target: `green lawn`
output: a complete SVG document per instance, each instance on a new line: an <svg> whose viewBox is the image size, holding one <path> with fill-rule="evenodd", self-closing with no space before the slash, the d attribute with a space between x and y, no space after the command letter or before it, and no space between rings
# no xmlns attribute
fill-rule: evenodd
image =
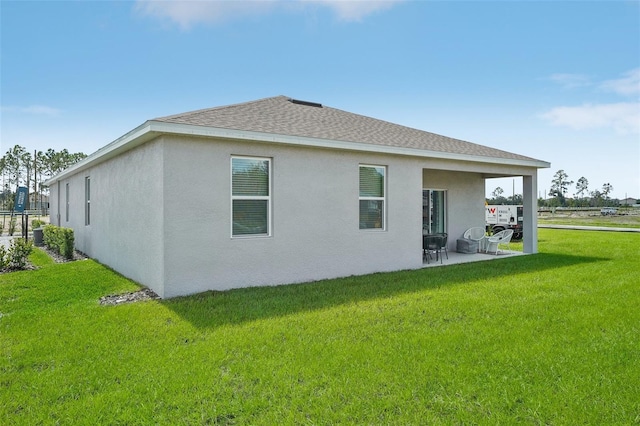
<svg viewBox="0 0 640 426"><path fill-rule="evenodd" d="M332 280L308 284L207 293L191 297L107 307L98 305L102 295L136 290L138 286L91 260L55 265L40 251L31 258L41 269L0 275L0 424L190 424L483 424L618 425L640 424L640 234L541 229L540 254L477 263Z"/></svg>

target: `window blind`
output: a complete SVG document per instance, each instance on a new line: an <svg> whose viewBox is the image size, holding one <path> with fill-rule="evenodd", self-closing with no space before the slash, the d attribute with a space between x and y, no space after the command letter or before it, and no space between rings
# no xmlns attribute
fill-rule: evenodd
<svg viewBox="0 0 640 426"><path fill-rule="evenodd" d="M270 235L269 227L270 203L270 159L235 157L232 160L232 186L231 190L232 200L232 236L263 235Z"/></svg>
<svg viewBox="0 0 640 426"><path fill-rule="evenodd" d="M376 166L360 165L359 172L359 215L360 229L384 229L385 225L385 177L386 167L382 166Z"/></svg>

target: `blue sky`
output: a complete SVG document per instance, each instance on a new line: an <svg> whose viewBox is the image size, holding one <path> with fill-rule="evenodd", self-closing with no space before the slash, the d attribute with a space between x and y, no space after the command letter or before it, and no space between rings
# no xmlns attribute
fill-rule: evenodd
<svg viewBox="0 0 640 426"><path fill-rule="evenodd" d="M50 148L91 153L151 118L193 110L285 95L549 161L552 167L539 173L539 196L548 193L554 173L562 168L573 182L586 176L591 191L607 183L614 185L613 198L640 197L640 1L337 1L333 0L191 1L1 1L0 141L2 153L17 143L32 151ZM487 183L488 194L500 185L511 196L514 179ZM521 192L520 180L515 180L516 193Z"/></svg>

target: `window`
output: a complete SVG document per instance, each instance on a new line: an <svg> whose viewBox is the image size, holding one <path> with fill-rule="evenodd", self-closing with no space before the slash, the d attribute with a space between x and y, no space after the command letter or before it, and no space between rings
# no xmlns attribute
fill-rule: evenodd
<svg viewBox="0 0 640 426"><path fill-rule="evenodd" d="M271 160L263 158L232 157L231 162L232 183L231 188L232 214L232 236L253 236L257 235L266 236L270 235L271 187Z"/></svg>
<svg viewBox="0 0 640 426"><path fill-rule="evenodd" d="M66 183L65 186L65 221L69 223L69 183Z"/></svg>
<svg viewBox="0 0 640 426"><path fill-rule="evenodd" d="M425 189L423 192L423 230L430 234L441 233L447 232L446 221L446 191L442 190L431 190Z"/></svg>
<svg viewBox="0 0 640 426"><path fill-rule="evenodd" d="M90 177L85 177L85 225L90 225L90 215L91 211L90 206L91 199L90 192Z"/></svg>
<svg viewBox="0 0 640 426"><path fill-rule="evenodd" d="M360 165L359 172L359 213L360 229L385 229L385 212L386 208L385 197L385 186L386 166L380 166Z"/></svg>

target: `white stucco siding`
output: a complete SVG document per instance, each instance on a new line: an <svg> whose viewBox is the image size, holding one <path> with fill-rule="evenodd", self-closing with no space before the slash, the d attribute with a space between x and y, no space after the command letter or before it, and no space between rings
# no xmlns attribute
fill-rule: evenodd
<svg viewBox="0 0 640 426"><path fill-rule="evenodd" d="M163 150L161 142L149 142L122 155L80 172L60 183L60 225L74 229L75 248L128 277L149 287L162 296L164 292L163 287L162 265L163 242L162 235L163 217L161 204L163 177L162 164ZM90 224L85 226L85 191L86 177L90 177L90 197L91 201ZM70 221L65 218L65 184L69 182ZM57 194L53 194L59 188L57 184L52 186L52 199L58 200ZM57 205L51 210L57 212Z"/></svg>
<svg viewBox="0 0 640 426"><path fill-rule="evenodd" d="M64 179L50 186L50 205L51 223L58 226L74 229L75 247L79 249L78 244L80 240L77 229L84 226L84 174ZM69 205L69 210L67 214L67 202ZM67 193L67 185L69 189Z"/></svg>
<svg viewBox="0 0 640 426"><path fill-rule="evenodd" d="M187 294L211 289L220 290L238 287L291 283L382 271L421 267L421 169L413 159L306 148L167 137L165 171L168 178L165 189L166 247L165 271L166 281L165 296ZM231 238L230 161L232 155L267 157L272 159L272 235L268 237ZM359 230L359 164L383 165L387 167L387 229L383 231Z"/></svg>
<svg viewBox="0 0 640 426"><path fill-rule="evenodd" d="M456 242L468 228L476 226L485 227L484 196L484 179L480 173L462 172L453 172L430 169L423 169L423 189L447 190L447 230L449 235L448 242L448 250L455 250Z"/></svg>
<svg viewBox="0 0 640 426"><path fill-rule="evenodd" d="M165 297L251 286L273 285L422 267L422 189L447 190L447 230L449 234L449 250L455 250L455 242L468 227L484 225L484 178L496 175L535 176L535 168L298 146L191 136L163 135L76 173L51 186L52 212L60 211L61 225L75 229L76 248ZM232 238L231 233L231 156L262 157L271 159L271 236ZM386 226L384 230L359 230L359 168L361 164L386 166ZM84 225L85 179L91 177L91 225ZM65 218L65 185L70 184L70 219Z"/></svg>
<svg viewBox="0 0 640 426"><path fill-rule="evenodd" d="M163 144L159 141L145 144L118 158L101 165L97 178L92 178L92 185L99 185L96 189L96 198L106 205L96 210L96 218L92 222L95 249L98 259L107 265L118 264L118 270L125 275L150 287L160 295L164 294L162 268L164 245L163 233L162 194L164 180L163 167Z"/></svg>

